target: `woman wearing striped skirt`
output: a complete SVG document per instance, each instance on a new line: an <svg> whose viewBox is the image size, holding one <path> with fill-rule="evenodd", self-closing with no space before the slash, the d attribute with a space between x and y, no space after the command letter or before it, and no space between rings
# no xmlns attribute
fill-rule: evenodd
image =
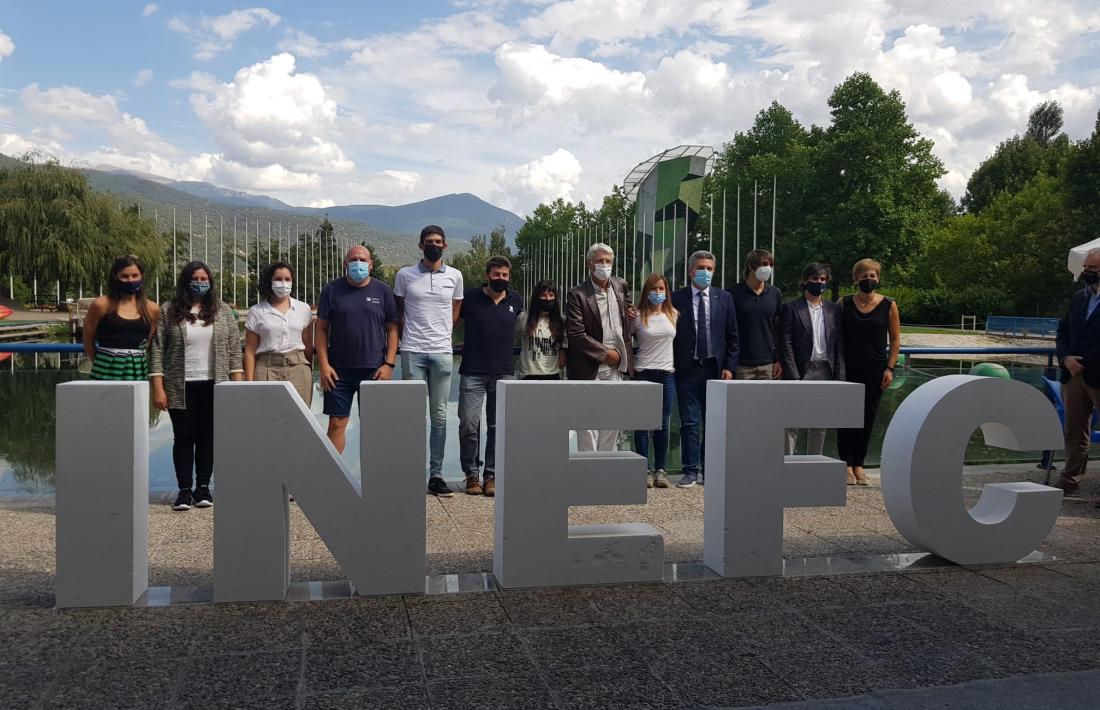
<svg viewBox="0 0 1100 710"><path fill-rule="evenodd" d="M88 311L83 325L83 343L85 354L92 362L91 378L99 380L146 380L148 373L148 348L154 334L159 313L159 306L147 298L144 280L145 265L137 256L125 255L114 260L108 278L108 294L95 299Z"/></svg>

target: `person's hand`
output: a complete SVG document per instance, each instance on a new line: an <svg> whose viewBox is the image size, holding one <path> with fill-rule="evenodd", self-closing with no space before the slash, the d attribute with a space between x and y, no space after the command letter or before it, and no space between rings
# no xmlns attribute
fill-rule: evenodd
<svg viewBox="0 0 1100 710"><path fill-rule="evenodd" d="M621 356L617 349L609 348L604 363L614 367L619 365L621 361Z"/></svg>
<svg viewBox="0 0 1100 710"><path fill-rule="evenodd" d="M733 380L733 374L730 370L724 369L721 372L721 380Z"/></svg>
<svg viewBox="0 0 1100 710"><path fill-rule="evenodd" d="M1068 356L1063 359L1063 366L1069 371L1072 376L1075 376L1084 372L1085 368L1082 362L1082 358L1079 356Z"/></svg>
<svg viewBox="0 0 1100 710"><path fill-rule="evenodd" d="M320 371L320 383L323 391L329 392L333 390L336 382L339 378L335 370L330 366L322 365Z"/></svg>
<svg viewBox="0 0 1100 710"><path fill-rule="evenodd" d="M235 372L230 374L231 381L244 381L244 374L240 372Z"/></svg>
<svg viewBox="0 0 1100 710"><path fill-rule="evenodd" d="M773 364L772 373L772 379L781 379L783 371L782 366L778 361Z"/></svg>
<svg viewBox="0 0 1100 710"><path fill-rule="evenodd" d="M894 378L894 372L889 369L885 369L883 375L881 385L881 389L885 390L889 387L892 382Z"/></svg>
<svg viewBox="0 0 1100 710"><path fill-rule="evenodd" d="M157 387L154 389L153 400L153 404L155 408L164 411L168 410L168 398L166 392L163 387Z"/></svg>
<svg viewBox="0 0 1100 710"><path fill-rule="evenodd" d="M637 308L633 306L629 306L626 310L626 315L628 320L634 320L638 318L638 312Z"/></svg>
<svg viewBox="0 0 1100 710"><path fill-rule="evenodd" d="M372 379L378 381L388 381L392 379L393 372L393 368L387 364L383 363L376 371Z"/></svg>

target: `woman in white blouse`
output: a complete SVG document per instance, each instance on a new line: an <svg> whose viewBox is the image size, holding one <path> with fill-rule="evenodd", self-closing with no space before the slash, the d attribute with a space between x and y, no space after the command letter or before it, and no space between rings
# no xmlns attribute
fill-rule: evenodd
<svg viewBox="0 0 1100 710"><path fill-rule="evenodd" d="M311 405L313 388L312 367L313 341L312 313L309 305L290 296L293 286L293 269L290 264L280 261L269 265L261 272L259 288L263 300L250 308L245 321L245 344L244 359L245 379L249 381L289 381L307 406Z"/></svg>
<svg viewBox="0 0 1100 710"><path fill-rule="evenodd" d="M669 284L663 274L653 273L646 279L640 297L640 309L633 319L633 331L638 347L635 359L635 380L662 384L663 392L661 428L652 432L654 447L654 466L647 475L647 487L668 488L669 484L665 468L668 451L671 409L676 397L673 358L673 340L675 336L678 311L671 305ZM634 431L635 451L649 460L650 431Z"/></svg>

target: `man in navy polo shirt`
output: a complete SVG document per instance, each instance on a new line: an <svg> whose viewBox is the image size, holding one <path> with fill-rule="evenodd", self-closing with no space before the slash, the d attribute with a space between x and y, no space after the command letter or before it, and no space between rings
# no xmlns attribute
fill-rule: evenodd
<svg viewBox="0 0 1100 710"><path fill-rule="evenodd" d="M466 290L459 315L465 320L458 413L460 425L460 460L466 479L466 492L471 495L495 496L495 455L496 387L498 381L514 373L513 347L517 317L523 309L523 301L519 293L508 288L511 264L505 256L493 256L486 263L486 282L480 287ZM484 484L478 481L482 466L480 432L483 405L486 411L486 437L484 461Z"/></svg>
<svg viewBox="0 0 1100 710"><path fill-rule="evenodd" d="M348 250L345 259L345 276L330 282L323 289L319 300L315 339L322 388L324 392L324 413L329 416L328 437L338 451L343 452L346 441L345 435L353 399L362 380L388 380L392 377L398 345L398 315L393 292L386 283L369 277L372 266L371 255L365 246L355 245Z"/></svg>

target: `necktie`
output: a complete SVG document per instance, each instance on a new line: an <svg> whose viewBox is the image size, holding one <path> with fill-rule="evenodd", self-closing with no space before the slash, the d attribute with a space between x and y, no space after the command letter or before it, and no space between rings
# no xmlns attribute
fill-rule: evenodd
<svg viewBox="0 0 1100 710"><path fill-rule="evenodd" d="M697 360L704 360L710 357L707 335L707 325L704 295L704 291L698 291L697 296L698 302L696 322L696 342L695 346L696 356Z"/></svg>

